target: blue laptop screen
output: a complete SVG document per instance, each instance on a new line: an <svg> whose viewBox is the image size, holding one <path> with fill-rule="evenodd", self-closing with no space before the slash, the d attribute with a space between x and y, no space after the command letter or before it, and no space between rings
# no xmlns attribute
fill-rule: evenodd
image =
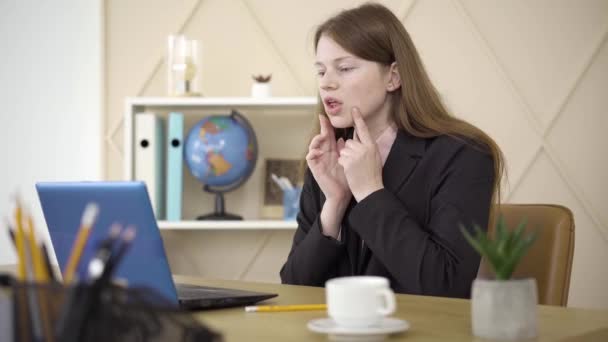
<svg viewBox="0 0 608 342"><path fill-rule="evenodd" d="M90 202L95 202L99 207L99 214L92 229L77 270L78 279L85 281L88 277L88 263L93 257L100 242L108 236L110 226L116 222L124 226L133 225L137 230L136 237L115 273L115 278L126 280L129 286L143 286L152 288L177 305L177 295L162 242L144 182L46 182L36 184L41 205L58 262L63 272L79 228L81 219L85 206Z"/></svg>

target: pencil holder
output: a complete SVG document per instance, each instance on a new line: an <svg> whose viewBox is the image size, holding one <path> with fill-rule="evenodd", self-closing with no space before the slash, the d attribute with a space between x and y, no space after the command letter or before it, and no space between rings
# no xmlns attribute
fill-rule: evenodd
<svg viewBox="0 0 608 342"><path fill-rule="evenodd" d="M221 335L205 326L190 313L181 310L163 299L161 295L148 288L126 288L110 285L100 288L97 284L69 286L57 283L42 284L18 282L6 275L1 275L0 298L0 341L9 341L176 341L222 341Z"/></svg>
<svg viewBox="0 0 608 342"><path fill-rule="evenodd" d="M283 190L283 198L284 220L296 220L299 209L299 201L302 189L302 188L298 187L294 187L294 188Z"/></svg>

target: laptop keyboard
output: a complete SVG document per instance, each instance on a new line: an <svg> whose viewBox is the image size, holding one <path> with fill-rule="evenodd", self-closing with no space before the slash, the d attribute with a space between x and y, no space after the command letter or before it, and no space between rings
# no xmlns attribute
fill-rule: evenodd
<svg viewBox="0 0 608 342"><path fill-rule="evenodd" d="M177 287L178 297L182 300L204 298L215 298L224 297L227 295L227 291L224 289L191 285L181 284L177 284L176 287ZM230 291L233 296L232 291Z"/></svg>

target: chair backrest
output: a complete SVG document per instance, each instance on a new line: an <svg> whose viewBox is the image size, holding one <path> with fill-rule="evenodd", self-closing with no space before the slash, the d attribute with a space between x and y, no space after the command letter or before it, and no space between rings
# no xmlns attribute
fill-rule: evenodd
<svg viewBox="0 0 608 342"><path fill-rule="evenodd" d="M568 297L574 248L574 221L572 213L569 209L563 206L542 204L502 204L500 210L505 219L508 229L514 229L525 217L527 221L526 231L539 230L537 240L522 259L514 273L513 278L533 277L537 280L539 304L566 306ZM482 260L478 276L484 278L492 278L492 273L485 260ZM494 227L490 227L493 235Z"/></svg>

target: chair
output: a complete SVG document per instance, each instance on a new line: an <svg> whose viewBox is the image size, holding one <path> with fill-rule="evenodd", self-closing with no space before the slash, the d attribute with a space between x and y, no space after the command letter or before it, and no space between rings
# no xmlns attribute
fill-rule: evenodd
<svg viewBox="0 0 608 342"><path fill-rule="evenodd" d="M535 278L537 283L539 304L566 306L568 298L574 248L574 221L572 212L565 206L541 204L502 204L501 211L509 229L514 229L522 219L527 218L526 231L539 230L536 241L524 256L513 274L513 278L520 278L531 277ZM482 278L491 278L492 274L485 260L482 260L478 276ZM490 227L493 234L494 227Z"/></svg>

